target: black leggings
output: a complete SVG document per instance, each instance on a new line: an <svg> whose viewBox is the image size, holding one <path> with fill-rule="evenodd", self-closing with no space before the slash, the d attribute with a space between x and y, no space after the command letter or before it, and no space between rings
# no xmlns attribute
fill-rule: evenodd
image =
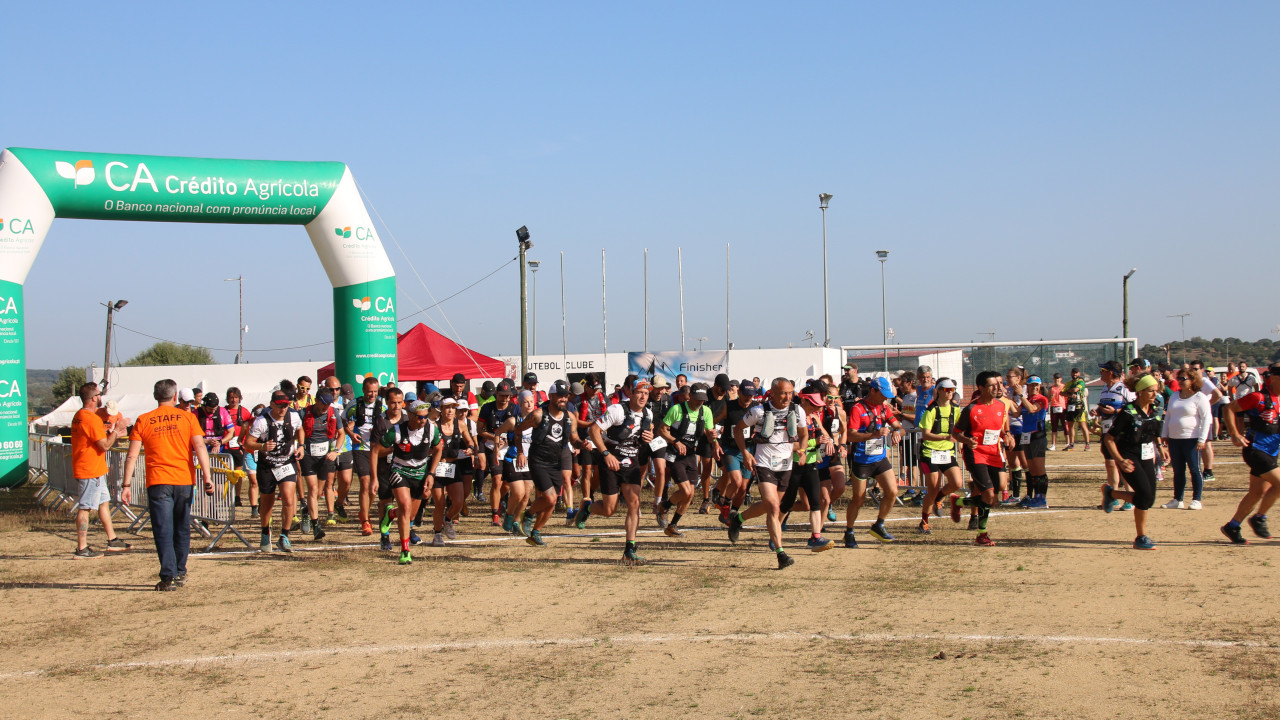
<svg viewBox="0 0 1280 720"><path fill-rule="evenodd" d="M1134 463L1134 469L1133 473L1122 473L1124 479L1133 490L1133 505L1139 510L1149 510L1154 504L1156 497L1156 487L1157 479L1154 459L1150 460L1143 460L1126 455L1123 456Z"/></svg>
<svg viewBox="0 0 1280 720"><path fill-rule="evenodd" d="M783 514L789 513L794 505L799 491L803 486L811 511L820 511L820 500L821 482L816 463L808 463L802 466L793 467L790 481L781 502L780 509Z"/></svg>

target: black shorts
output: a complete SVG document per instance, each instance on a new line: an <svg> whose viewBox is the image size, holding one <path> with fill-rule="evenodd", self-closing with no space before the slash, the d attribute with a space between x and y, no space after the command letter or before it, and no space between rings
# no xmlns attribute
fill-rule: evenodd
<svg viewBox="0 0 1280 720"><path fill-rule="evenodd" d="M353 466L355 474L359 477L367 477L372 475L370 450L353 450L352 454Z"/></svg>
<svg viewBox="0 0 1280 720"><path fill-rule="evenodd" d="M328 478L336 469L336 462L328 460L326 456L313 457L308 454L304 454L301 460L301 472L303 476L315 476L319 479L323 480Z"/></svg>
<svg viewBox="0 0 1280 720"><path fill-rule="evenodd" d="M1083 422L1087 420L1087 410L1083 408L1071 411L1064 408L1062 415L1065 423Z"/></svg>
<svg viewBox="0 0 1280 720"><path fill-rule="evenodd" d="M392 490L399 488L408 488L412 499L420 500L424 497L425 479L416 479L410 478L391 470L389 486Z"/></svg>
<svg viewBox="0 0 1280 720"><path fill-rule="evenodd" d="M527 465L524 470L518 470L511 459L503 462L502 478L504 482L532 481Z"/></svg>
<svg viewBox="0 0 1280 720"><path fill-rule="evenodd" d="M1278 467L1278 458L1252 447L1247 447L1243 449L1242 455L1243 459L1248 466L1252 476L1261 477L1274 470Z"/></svg>
<svg viewBox="0 0 1280 720"><path fill-rule="evenodd" d="M1038 459L1045 458L1047 453L1048 443L1047 435L1043 430L1032 433L1030 440L1027 444L1019 444L1016 448L1023 451L1028 459Z"/></svg>
<svg viewBox="0 0 1280 720"><path fill-rule="evenodd" d="M563 476L561 468L557 465L550 465L531 459L529 463L529 473L536 489L541 494L553 488L558 495L562 490Z"/></svg>
<svg viewBox="0 0 1280 720"><path fill-rule="evenodd" d="M936 464L932 462L932 451L927 448L922 447L921 451L921 455L918 462L921 472L926 473L945 472L952 468L958 467L957 456L953 450L949 462Z"/></svg>
<svg viewBox="0 0 1280 720"><path fill-rule="evenodd" d="M987 490L991 490L998 486L1000 468L990 466L969 461L966 458L966 465L976 489L981 493Z"/></svg>
<svg viewBox="0 0 1280 720"><path fill-rule="evenodd" d="M777 471L770 469L763 464L756 464L753 477L759 485L770 484L776 486L779 493L785 493L789 484L793 470Z"/></svg>
<svg viewBox="0 0 1280 720"><path fill-rule="evenodd" d="M353 451L347 451L339 454L336 463L337 470L351 470L353 467Z"/></svg>
<svg viewBox="0 0 1280 720"><path fill-rule="evenodd" d="M851 470L854 477L860 480L866 480L877 478L884 473L892 470L892 465L887 456L871 464L851 463Z"/></svg>
<svg viewBox="0 0 1280 720"><path fill-rule="evenodd" d="M435 487L445 487L457 483L461 483L463 476L469 472L471 468L467 467L464 472L463 460L455 461L441 461L436 469L435 478ZM446 464L452 464L454 468L453 477L446 477L439 473Z"/></svg>
<svg viewBox="0 0 1280 720"><path fill-rule="evenodd" d="M580 451L576 456L576 461L579 465L590 466L599 464L602 460L602 456L598 450L593 450L589 451Z"/></svg>
<svg viewBox="0 0 1280 720"><path fill-rule="evenodd" d="M270 495L277 493L278 485L282 483L291 482L296 484L298 480L297 471L292 462L282 467L287 467L291 469L291 473L282 478L277 479L271 467L264 464L260 465L256 477L259 493Z"/></svg>
<svg viewBox="0 0 1280 720"><path fill-rule="evenodd" d="M629 467L620 467L618 471L610 470L607 463L603 461L598 466L599 477L598 488L603 495L615 495L619 493L621 485L630 485L641 486L646 470L646 463L632 459ZM614 456L620 462L622 460Z"/></svg>
<svg viewBox="0 0 1280 720"><path fill-rule="evenodd" d="M387 461L378 463L378 477L377 481L378 485L378 498L382 501L389 501L393 499L393 494L391 490L391 473L388 456Z"/></svg>
<svg viewBox="0 0 1280 720"><path fill-rule="evenodd" d="M667 477L677 483L697 483L700 478L700 457L694 453L686 456L667 460Z"/></svg>
<svg viewBox="0 0 1280 720"><path fill-rule="evenodd" d="M223 450L224 453L230 455L233 463L233 467L237 469L244 469L244 452L243 448L228 448Z"/></svg>

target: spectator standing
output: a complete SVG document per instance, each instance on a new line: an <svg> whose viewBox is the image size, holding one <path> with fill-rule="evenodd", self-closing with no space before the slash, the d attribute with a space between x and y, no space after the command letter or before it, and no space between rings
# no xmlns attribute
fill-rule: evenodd
<svg viewBox="0 0 1280 720"><path fill-rule="evenodd" d="M1167 509L1182 509L1188 507L1184 502L1186 476L1188 469L1192 478L1193 498L1188 506L1193 510L1202 509L1203 480L1200 468L1200 452L1208 440L1211 424L1211 412L1207 396L1200 392L1203 382L1198 372L1192 370L1178 371L1176 379L1180 391L1169 398L1162 433L1167 441L1173 473L1174 492L1173 499L1160 507Z"/></svg>
<svg viewBox="0 0 1280 720"><path fill-rule="evenodd" d="M109 490L107 486L107 469L106 453L125 431L123 417L117 417L108 431L97 411L102 398L97 384L91 382L80 386L79 393L83 407L73 418L71 435L73 475L78 489L78 497L76 519L77 547L73 555L77 558L97 558L103 556L103 552L89 548L87 540L90 511L97 510L108 540L105 548L110 552L128 551L131 546L115 535L111 518Z"/></svg>

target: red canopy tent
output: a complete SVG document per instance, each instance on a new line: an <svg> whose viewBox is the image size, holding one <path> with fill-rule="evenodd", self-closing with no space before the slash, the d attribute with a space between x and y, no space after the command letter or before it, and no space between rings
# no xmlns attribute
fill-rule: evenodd
<svg viewBox="0 0 1280 720"><path fill-rule="evenodd" d="M423 324L418 324L399 336L397 344L398 362L398 382L445 380L457 373L461 373L470 378L499 378L507 376L505 364L501 361L472 350L451 340ZM318 370L318 382L323 380L335 373L335 365L331 363Z"/></svg>

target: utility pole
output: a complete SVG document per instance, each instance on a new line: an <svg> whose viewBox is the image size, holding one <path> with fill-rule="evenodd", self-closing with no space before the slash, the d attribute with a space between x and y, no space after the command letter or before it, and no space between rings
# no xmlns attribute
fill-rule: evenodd
<svg viewBox="0 0 1280 720"><path fill-rule="evenodd" d="M1129 338L1129 323L1128 319L1129 315L1128 310L1129 306L1128 283L1131 276L1137 271L1136 266L1123 276L1123 305L1122 328L1122 337ZM1129 343L1125 343L1127 351L1129 347ZM1134 357L1136 357L1136 348L1134 348ZM1133 359L1131 357L1126 359Z"/></svg>
<svg viewBox="0 0 1280 720"><path fill-rule="evenodd" d="M682 248L678 247L678 277L680 310L681 342L682 351L686 350L685 343L685 325L684 306L682 262Z"/></svg>
<svg viewBox="0 0 1280 720"><path fill-rule="evenodd" d="M527 226L521 226L516 232L519 249L518 255L519 261L520 320L521 378L528 372L528 339L527 314L526 252L533 246Z"/></svg>
<svg viewBox="0 0 1280 720"><path fill-rule="evenodd" d="M126 300L118 300L113 303L109 301L105 304L107 311L107 317L104 355L103 376L100 390L102 394L106 393L109 381L108 376L110 360L110 355L113 330L113 312L122 308L129 302Z"/></svg>
<svg viewBox="0 0 1280 720"><path fill-rule="evenodd" d="M240 364L243 360L243 345L244 335L247 329L243 321L243 279L241 275L234 278L227 278L223 281L230 282L237 282L239 287L239 326L238 330L239 340L239 351L235 360L235 364Z"/></svg>
<svg viewBox="0 0 1280 720"><path fill-rule="evenodd" d="M1181 319L1182 348L1181 346L1182 353L1182 361L1183 365L1187 362L1186 351L1185 322L1185 318L1192 315L1192 313L1184 313L1180 314L1175 314L1166 316L1171 318L1176 317Z"/></svg>
<svg viewBox="0 0 1280 720"><path fill-rule="evenodd" d="M823 347L830 347L830 342L828 274L827 255L827 231L825 215L829 202L833 195L829 193L820 193L819 198L822 218L823 254L823 298L824 320L824 336Z"/></svg>

